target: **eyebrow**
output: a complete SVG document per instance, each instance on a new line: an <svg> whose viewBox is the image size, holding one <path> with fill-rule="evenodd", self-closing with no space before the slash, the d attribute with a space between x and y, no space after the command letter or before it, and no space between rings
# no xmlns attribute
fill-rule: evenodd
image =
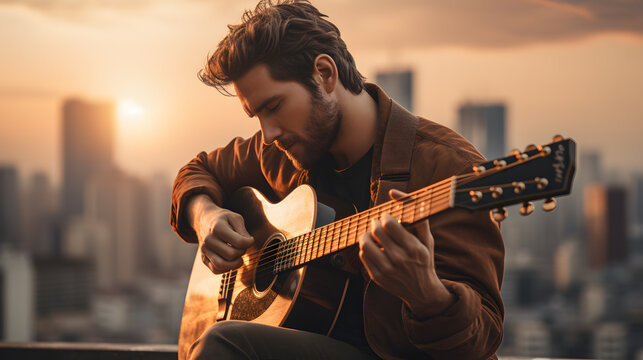
<svg viewBox="0 0 643 360"><path fill-rule="evenodd" d="M244 105L244 109L250 118L254 117L257 113L259 113L270 103L281 96L282 95L275 95L270 97L261 103L254 112L250 110L251 109L245 106Z"/></svg>

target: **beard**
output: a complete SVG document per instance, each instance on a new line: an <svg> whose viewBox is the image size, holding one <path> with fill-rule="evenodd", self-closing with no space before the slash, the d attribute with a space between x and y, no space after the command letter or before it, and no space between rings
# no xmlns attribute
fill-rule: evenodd
<svg viewBox="0 0 643 360"><path fill-rule="evenodd" d="M289 159L298 170L307 170L312 168L329 150L337 136L343 116L338 103L332 100L326 100L317 92L311 94L311 111L303 135L293 134L284 135L275 141L276 146L285 153ZM298 144L304 149L298 153L294 153L290 151L291 147Z"/></svg>

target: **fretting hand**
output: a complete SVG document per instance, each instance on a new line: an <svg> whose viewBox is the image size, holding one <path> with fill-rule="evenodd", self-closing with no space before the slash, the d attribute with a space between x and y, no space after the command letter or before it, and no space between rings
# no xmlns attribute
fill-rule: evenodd
<svg viewBox="0 0 643 360"><path fill-rule="evenodd" d="M401 298L415 316L422 318L440 314L453 303L454 297L442 283L436 274L434 260L434 239L431 233L428 220L423 221L415 225L417 236L410 232L394 218L385 213L380 220L373 220L369 230L359 241L360 250L359 255L371 279L388 292ZM388 193L394 201L406 197L406 193L396 190L392 190Z"/></svg>

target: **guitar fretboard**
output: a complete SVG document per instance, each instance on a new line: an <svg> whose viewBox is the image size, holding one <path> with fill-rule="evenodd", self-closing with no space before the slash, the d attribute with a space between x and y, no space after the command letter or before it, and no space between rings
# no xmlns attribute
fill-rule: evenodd
<svg viewBox="0 0 643 360"><path fill-rule="evenodd" d="M362 235L368 232L372 219L379 219L384 214L389 214L398 220L398 222L411 224L422 220L434 214L447 209L451 206L452 194L455 184L455 176L411 193L406 197L400 200L393 200L354 215L318 228L305 234L284 241L280 244L276 255L273 269L274 273L284 271L341 250L357 243Z"/></svg>

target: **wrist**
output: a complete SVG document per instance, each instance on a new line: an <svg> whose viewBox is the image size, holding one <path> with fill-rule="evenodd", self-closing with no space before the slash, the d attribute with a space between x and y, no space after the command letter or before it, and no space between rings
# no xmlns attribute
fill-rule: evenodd
<svg viewBox="0 0 643 360"><path fill-rule="evenodd" d="M431 287L425 292L425 296L410 302L406 300L406 305L414 316L418 318L426 318L438 315L446 311L457 299L455 295L451 292L439 281Z"/></svg>
<svg viewBox="0 0 643 360"><path fill-rule="evenodd" d="M192 197L189 201L187 207L188 222L193 229L198 235L201 225L201 218L205 211L209 208L216 208L216 206L209 196L203 194L199 194Z"/></svg>

